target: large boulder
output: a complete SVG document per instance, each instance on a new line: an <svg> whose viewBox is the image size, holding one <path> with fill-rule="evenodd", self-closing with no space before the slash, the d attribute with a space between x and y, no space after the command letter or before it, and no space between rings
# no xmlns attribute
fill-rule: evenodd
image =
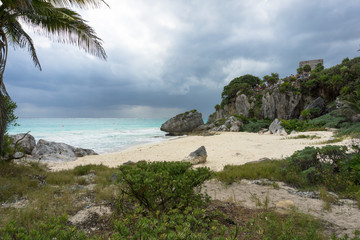
<svg viewBox="0 0 360 240"><path fill-rule="evenodd" d="M41 139L40 139L35 147L32 152L33 157L37 159L49 161L71 161L77 159L77 157L80 157L88 155L96 155L96 153L92 150L88 149L76 148L67 144L63 143L52 142Z"/></svg>
<svg viewBox="0 0 360 240"><path fill-rule="evenodd" d="M169 133L169 135L181 135L192 132L194 130L201 125L205 124L204 123L202 118L202 114L196 111L197 110L193 110L191 111L176 115L176 116L166 121L161 127L161 131L164 131Z"/></svg>
<svg viewBox="0 0 360 240"><path fill-rule="evenodd" d="M270 133L278 135L287 135L286 130L281 125L282 122L278 119L275 119L271 124L269 127L269 129Z"/></svg>
<svg viewBox="0 0 360 240"><path fill-rule="evenodd" d="M36 144L35 139L33 136L27 133L19 133L21 134L12 135L8 136L10 137L14 140L13 141L12 147L15 147L15 143L18 143L18 150L22 151L26 154L31 154Z"/></svg>
<svg viewBox="0 0 360 240"><path fill-rule="evenodd" d="M204 146L202 146L197 149L197 150L193 152L182 161L187 162L189 162L194 165L198 164L205 163L207 158L207 154L206 150Z"/></svg>

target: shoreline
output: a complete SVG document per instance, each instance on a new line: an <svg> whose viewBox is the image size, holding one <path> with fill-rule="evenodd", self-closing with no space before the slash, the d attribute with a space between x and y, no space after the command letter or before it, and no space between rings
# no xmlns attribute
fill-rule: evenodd
<svg viewBox="0 0 360 240"><path fill-rule="evenodd" d="M262 135L257 133L237 132L218 132L213 135L201 136L183 136L156 143L151 143L134 146L119 152L81 157L76 160L67 162L46 162L52 171L57 171L75 168L77 166L91 164L102 164L109 167L116 167L128 161L136 162L144 160L149 162L156 161L180 161L201 146L205 146L208 155L206 163L197 165L207 167L214 171L221 171L225 165L241 165L250 162L256 161L262 158L279 159L292 155L295 151L300 150L308 146L318 147L330 144L317 144L328 139L333 136L332 132L318 131L320 132L304 132L293 134L288 136L268 135ZM309 139L286 139L298 135L315 135L321 138L311 140ZM345 141L335 144L338 145L343 145Z"/></svg>

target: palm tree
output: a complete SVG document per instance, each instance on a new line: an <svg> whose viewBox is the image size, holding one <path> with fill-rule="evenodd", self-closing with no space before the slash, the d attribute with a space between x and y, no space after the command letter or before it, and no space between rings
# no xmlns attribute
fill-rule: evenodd
<svg viewBox="0 0 360 240"><path fill-rule="evenodd" d="M0 119L0 151L2 150L3 140L7 125L7 114L4 101L4 97L9 97L4 84L3 77L5 69L9 44L13 45L14 47L27 48L35 66L41 70L41 65L36 53L35 47L31 38L23 29L22 24L28 25L39 31L40 29L40 34L44 35L55 41L75 45L89 53L105 60L107 57L105 51L102 46L102 40L96 36L95 31L83 20L79 14L68 8L72 6L81 8L98 7L102 4L107 4L102 0L1 0L2 4L0 7Z"/></svg>

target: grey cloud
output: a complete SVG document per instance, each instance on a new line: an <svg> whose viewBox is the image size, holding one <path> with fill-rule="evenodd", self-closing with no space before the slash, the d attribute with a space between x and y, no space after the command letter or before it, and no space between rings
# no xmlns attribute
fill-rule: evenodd
<svg viewBox="0 0 360 240"><path fill-rule="evenodd" d="M127 114L151 115L152 109L163 116L167 110L170 117L174 112L196 108L204 113L205 117L213 111L213 106L220 101L220 96L223 86L239 74L250 73L261 77L272 72L278 72L282 78L295 72L299 61L315 58L324 58L326 67L339 63L343 58L359 56L360 30L358 10L360 6L360 2L356 0L342 1L338 0L324 1L275 0L269 1L171 1L160 0L152 2L140 0L128 2L109 0L110 9L100 9L83 12L104 42L109 58L107 62L91 57L72 46L50 43L34 35L35 43L39 42L38 52L43 68L42 73L34 68L26 51L17 49L10 51L5 80L11 95L19 105L19 116L92 116L123 117Z"/></svg>

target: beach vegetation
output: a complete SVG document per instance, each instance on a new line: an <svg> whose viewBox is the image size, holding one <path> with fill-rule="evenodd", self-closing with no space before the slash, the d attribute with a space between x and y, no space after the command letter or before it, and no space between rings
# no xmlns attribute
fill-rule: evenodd
<svg viewBox="0 0 360 240"><path fill-rule="evenodd" d="M84 240L89 239L83 231L79 230L67 224L68 220L66 215L56 218L52 218L45 222L41 221L37 222L32 228L33 229L28 229L18 224L14 221L10 221L4 228L0 228L0 239L25 239L23 240L32 239L49 239L66 240L71 239ZM92 239L96 239L94 236Z"/></svg>
<svg viewBox="0 0 360 240"><path fill-rule="evenodd" d="M344 197L349 197L358 201L358 195L360 191L360 159L359 142L352 143L352 151L348 151L349 149L345 146L334 146L330 145L319 148L313 147L306 147L305 149L297 151L292 155L282 160L271 160L249 163L239 166L225 166L223 171L216 173L216 178L223 182L228 184L245 179L259 179L264 178L275 181L283 181L295 187L306 190L314 190L324 188L328 191L332 191Z"/></svg>
<svg viewBox="0 0 360 240"><path fill-rule="evenodd" d="M284 140L289 139L308 139L310 140L322 138L316 135L310 135L300 134L300 135L285 137Z"/></svg>
<svg viewBox="0 0 360 240"><path fill-rule="evenodd" d="M303 68L304 71L307 72L311 72L311 68L310 65L306 64Z"/></svg>
<svg viewBox="0 0 360 240"><path fill-rule="evenodd" d="M224 86L224 88L221 97L222 97L222 101L221 106L223 106L229 103L232 98L236 97L238 92L240 93L238 94L244 94L248 96L252 95L254 92L254 90L261 82L260 78L257 77L249 74L238 77L232 80L228 85Z"/></svg>
<svg viewBox="0 0 360 240"><path fill-rule="evenodd" d="M124 165L119 168L120 171L117 175L121 193L147 210L154 213L158 212L165 213L175 208L183 210L190 206L194 207L203 205L208 200L208 196L198 193L196 195L195 191L199 192L203 183L210 178L212 174L208 168L203 168L191 169L191 163L185 162L154 162L150 163L144 162L132 166Z"/></svg>
<svg viewBox="0 0 360 240"><path fill-rule="evenodd" d="M254 119L249 119L247 123L240 129L241 131L250 132L258 132L263 129L269 128L270 124L271 124L271 120L267 119L260 119L262 120Z"/></svg>
<svg viewBox="0 0 360 240"><path fill-rule="evenodd" d="M225 118L221 118L221 119L216 120L214 123L216 127L218 127L225 124L226 120Z"/></svg>
<svg viewBox="0 0 360 240"><path fill-rule="evenodd" d="M16 150L20 152L21 149L16 149L13 145L13 139L9 137L7 133L8 127L13 126L18 126L18 123L15 121L19 118L15 115L15 109L17 108L17 104L10 99L10 97L0 94L0 107L1 115L3 119L5 120L0 123L0 134L3 130L4 134L2 137L0 135L0 145L3 147L0 147L0 159L5 160L9 160L13 159L14 153L15 155Z"/></svg>
<svg viewBox="0 0 360 240"><path fill-rule="evenodd" d="M110 168L100 165L87 165L57 172L49 172L43 164L31 162L25 163L2 162L0 166L0 187L7 192L1 191L1 200L0 239L163 239L302 239L329 239L327 235L323 234L323 226L320 221L316 220L310 216L293 211L286 214L275 213L270 207L262 207L258 209L248 209L233 203L213 201L200 190L202 184L213 175L208 168L199 168L193 169L189 163L177 162L140 163L116 168ZM92 214L85 223L73 225L69 221L69 217L80 211L88 208L93 205L111 207L113 214L101 217ZM245 177L253 172L276 172L276 168L282 168L284 163L280 161L265 161L263 166L255 164L251 171L242 171ZM10 206L24 201L23 206L16 208ZM86 178L82 185L77 184L79 179ZM266 198L262 206L268 205ZM273 178L282 178L279 170L279 175ZM96 187L88 188L92 185Z"/></svg>
<svg viewBox="0 0 360 240"><path fill-rule="evenodd" d="M3 139L11 113L7 112L6 103L6 99L10 100L9 95L6 90L3 77L6 64L9 45L27 49L35 66L41 70L41 67L32 38L28 34L23 27L24 24L37 30L36 32L58 42L71 44L79 47L87 52L103 59L107 57L102 45L101 39L96 36L95 32L78 13L68 8L72 6L79 8L96 7L106 3L102 0L81 0L67 1L55 0L50 2L45 0L33 1L18 1L2 0L2 4L0 8L0 20L1 24L0 31L0 49L3 54L0 63L0 107L1 111L0 134L0 152L2 151L3 145Z"/></svg>
<svg viewBox="0 0 360 240"><path fill-rule="evenodd" d="M267 84L271 86L276 84L279 80L279 74L277 73L271 73L270 77L269 75L265 75L263 78L263 81L267 83Z"/></svg>
<svg viewBox="0 0 360 240"><path fill-rule="evenodd" d="M311 131L325 130L324 125L323 127L323 122L317 123L318 122L312 123L306 120L293 119L287 120L281 119L281 124L285 129L287 133L291 133L293 130L298 132Z"/></svg>

